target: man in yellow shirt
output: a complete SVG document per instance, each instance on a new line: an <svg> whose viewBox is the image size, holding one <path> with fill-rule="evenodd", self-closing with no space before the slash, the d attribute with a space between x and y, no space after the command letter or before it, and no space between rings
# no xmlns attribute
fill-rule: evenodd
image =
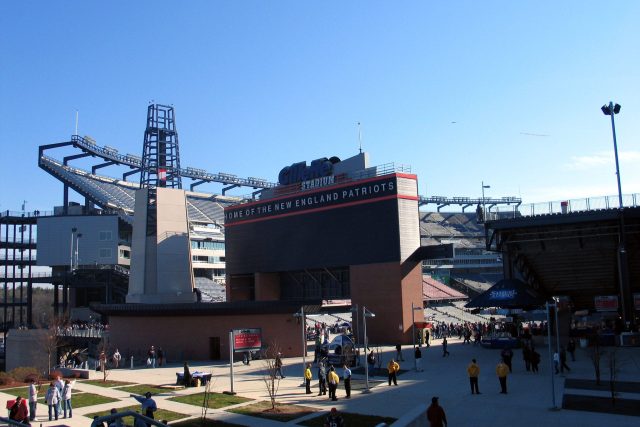
<svg viewBox="0 0 640 427"><path fill-rule="evenodd" d="M329 390L329 398L333 401L337 401L336 392L338 385L339 381L339 377L337 373L335 372L335 368L331 365L327 378Z"/></svg>
<svg viewBox="0 0 640 427"><path fill-rule="evenodd" d="M312 377L311 368L311 364L307 364L304 374L305 378L306 392L306 394L310 394L312 393L310 387Z"/></svg>
<svg viewBox="0 0 640 427"><path fill-rule="evenodd" d="M469 377L471 389L472 394L480 394L478 384L478 380L480 369L477 364L476 359L472 359L472 362L468 365L467 370Z"/></svg>
<svg viewBox="0 0 640 427"><path fill-rule="evenodd" d="M392 381L397 387L397 372L399 371L400 367L398 363L393 359L391 359L387 366L388 370L388 382L389 386L391 385Z"/></svg>
<svg viewBox="0 0 640 427"><path fill-rule="evenodd" d="M507 394L507 376L509 372L509 368L508 367L504 362L502 359L497 366L496 369L496 373L498 377L500 383L501 389L501 394Z"/></svg>

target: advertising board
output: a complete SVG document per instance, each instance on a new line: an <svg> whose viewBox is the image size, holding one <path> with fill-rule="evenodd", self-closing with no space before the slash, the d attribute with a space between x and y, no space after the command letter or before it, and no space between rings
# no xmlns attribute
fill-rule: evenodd
<svg viewBox="0 0 640 427"><path fill-rule="evenodd" d="M261 328L252 328L248 329L233 329L234 345L234 351L237 352L260 350L262 346Z"/></svg>
<svg viewBox="0 0 640 427"><path fill-rule="evenodd" d="M618 311L618 297L615 295L610 295L608 296L598 296L594 297L595 303L595 307L596 311L602 312L607 311Z"/></svg>

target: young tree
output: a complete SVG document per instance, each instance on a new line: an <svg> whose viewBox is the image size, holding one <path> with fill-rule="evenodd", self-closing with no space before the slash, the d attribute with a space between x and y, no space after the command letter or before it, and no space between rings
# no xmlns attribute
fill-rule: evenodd
<svg viewBox="0 0 640 427"><path fill-rule="evenodd" d="M103 334L102 338L98 347L99 354L98 361L100 369L103 375L103 382L106 382L110 371L109 372L108 362L109 342L107 335Z"/></svg>
<svg viewBox="0 0 640 427"><path fill-rule="evenodd" d="M47 371L47 376L50 373L58 355L58 350L63 344L64 335L63 334L67 319L62 316L57 316L52 318L48 325L40 325L41 329L46 330L40 339L40 346L47 355L48 362Z"/></svg>
<svg viewBox="0 0 640 427"><path fill-rule="evenodd" d="M593 344L590 350L590 358L595 371L596 383L599 386L601 382L601 372L600 368L601 356L603 355L603 351L600 348L597 335L594 335Z"/></svg>
<svg viewBox="0 0 640 427"><path fill-rule="evenodd" d="M278 372L279 368L277 365L276 360L280 352L280 348L277 342L273 342L267 349L265 352L263 361L264 367L263 379L272 407L272 411L276 412L276 401L281 377L277 377L276 373Z"/></svg>
<svg viewBox="0 0 640 427"><path fill-rule="evenodd" d="M619 366L618 361L618 355L615 349L609 352L608 364L609 370L609 382L612 404L614 407L616 403L616 389L618 369Z"/></svg>

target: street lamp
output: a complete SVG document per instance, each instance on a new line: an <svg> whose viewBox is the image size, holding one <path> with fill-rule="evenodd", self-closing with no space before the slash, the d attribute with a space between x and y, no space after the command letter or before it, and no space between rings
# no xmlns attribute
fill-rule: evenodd
<svg viewBox="0 0 640 427"><path fill-rule="evenodd" d="M375 314L369 310L363 305L362 311L363 309L363 322L364 344L364 350L366 354L368 347L368 340L366 328L366 317L375 317ZM371 391L369 385L369 380L368 363L365 363L365 389L362 393L370 393Z"/></svg>
<svg viewBox="0 0 640 427"><path fill-rule="evenodd" d="M353 314L355 314L356 320L355 324L356 328L356 332L355 336L356 342L356 350L358 350L360 341L359 336L361 332L360 333L359 316L359 309L358 304L355 304L355 306L351 308L352 318L352 328L354 325L353 318ZM365 359L366 357L366 348L365 350ZM358 359L358 364L360 361L358 357Z"/></svg>
<svg viewBox="0 0 640 427"><path fill-rule="evenodd" d="M483 217L483 221L486 221L487 219L486 214L485 201L485 197L484 190L492 187L489 186L491 185L485 185L483 181L482 182L482 199Z"/></svg>
<svg viewBox="0 0 640 427"><path fill-rule="evenodd" d="M636 323L633 314L633 309L627 310L627 306L630 300L630 291L628 283L627 268L627 255L625 247L625 233L624 220L623 203L621 187L621 180L619 168L619 164L615 126L615 115L619 113L621 109L621 105L611 102L607 105L603 105L601 109L604 114L611 117L611 122L613 139L619 202L620 229L619 234L618 259L619 281L622 312L622 318L624 325L629 326L629 323Z"/></svg>
<svg viewBox="0 0 640 427"><path fill-rule="evenodd" d="M415 340L415 311L418 310L418 311L423 309L422 308L418 306L418 307L415 306L413 302L412 303L412 331L413 341L414 361L414 367L417 372L418 368L417 365L417 360L415 357L415 349L416 345Z"/></svg>

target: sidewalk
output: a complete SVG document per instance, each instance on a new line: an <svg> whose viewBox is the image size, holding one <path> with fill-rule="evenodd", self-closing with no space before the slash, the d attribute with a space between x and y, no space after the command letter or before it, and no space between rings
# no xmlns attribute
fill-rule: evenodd
<svg viewBox="0 0 640 427"><path fill-rule="evenodd" d="M306 395L302 386L302 357L284 359L286 378L280 382L278 402L309 406L327 412L334 406L340 411L395 417L399 418L420 403L429 404L432 396L437 396L447 415L450 425L492 426L496 424L526 426L557 425L589 427L610 424L623 427L640 425L640 417L624 416L582 411L552 410L551 381L546 347L537 348L543 358L538 375L525 371L521 350L514 351L513 372L508 379L508 395L499 394L499 385L494 371L501 351L465 345L456 339L450 339L449 344L450 357L443 358L439 339L429 348L423 347L423 372L413 372L413 359L411 346L406 346L403 352L405 361L401 363L401 368L409 370L398 377L398 387L387 385L386 378L376 377L371 381L372 393L365 394L355 388L363 388L363 375L353 375L354 390L351 399L345 399L343 385L339 386L337 403L317 395L316 368L313 368L312 394ZM121 399L117 402L75 409L73 419L41 423L45 426L67 425L72 427L90 425L91 420L81 415L114 408L125 407L138 403L126 392L78 382L75 389ZM248 367L239 362L234 363L234 391L240 396L261 400L269 400L262 377L263 362L255 359ZM168 367L112 370L108 379L143 384L175 384L175 372L182 372L182 364L175 364ZM619 381L640 381L640 348L617 348L620 361ZM154 397L160 408L194 416L201 416L201 407L166 400L170 397L201 392L205 389L201 387L172 392ZM212 392L223 392L231 389L228 363L207 364L194 362L190 364L191 370L209 371L213 373ZM208 409L208 417L249 426L282 426L282 423L226 412L222 409ZM576 353L577 362L569 362L572 371L565 378L594 379L594 369L585 350L578 349ZM479 380L480 395L471 395L466 368L472 358L476 358L481 369ZM561 408L565 376L555 375L556 406ZM385 346L383 356L384 365L395 354L395 348ZM640 393L624 392L620 397L637 400L640 406ZM609 376L604 358L601 365L603 381ZM579 393L602 395L599 391L570 390L572 394ZM47 411L46 405L38 405L39 420ZM92 379L100 378L100 373L92 371ZM10 398L5 394L0 394L0 398ZM308 362L314 358L307 357Z"/></svg>

